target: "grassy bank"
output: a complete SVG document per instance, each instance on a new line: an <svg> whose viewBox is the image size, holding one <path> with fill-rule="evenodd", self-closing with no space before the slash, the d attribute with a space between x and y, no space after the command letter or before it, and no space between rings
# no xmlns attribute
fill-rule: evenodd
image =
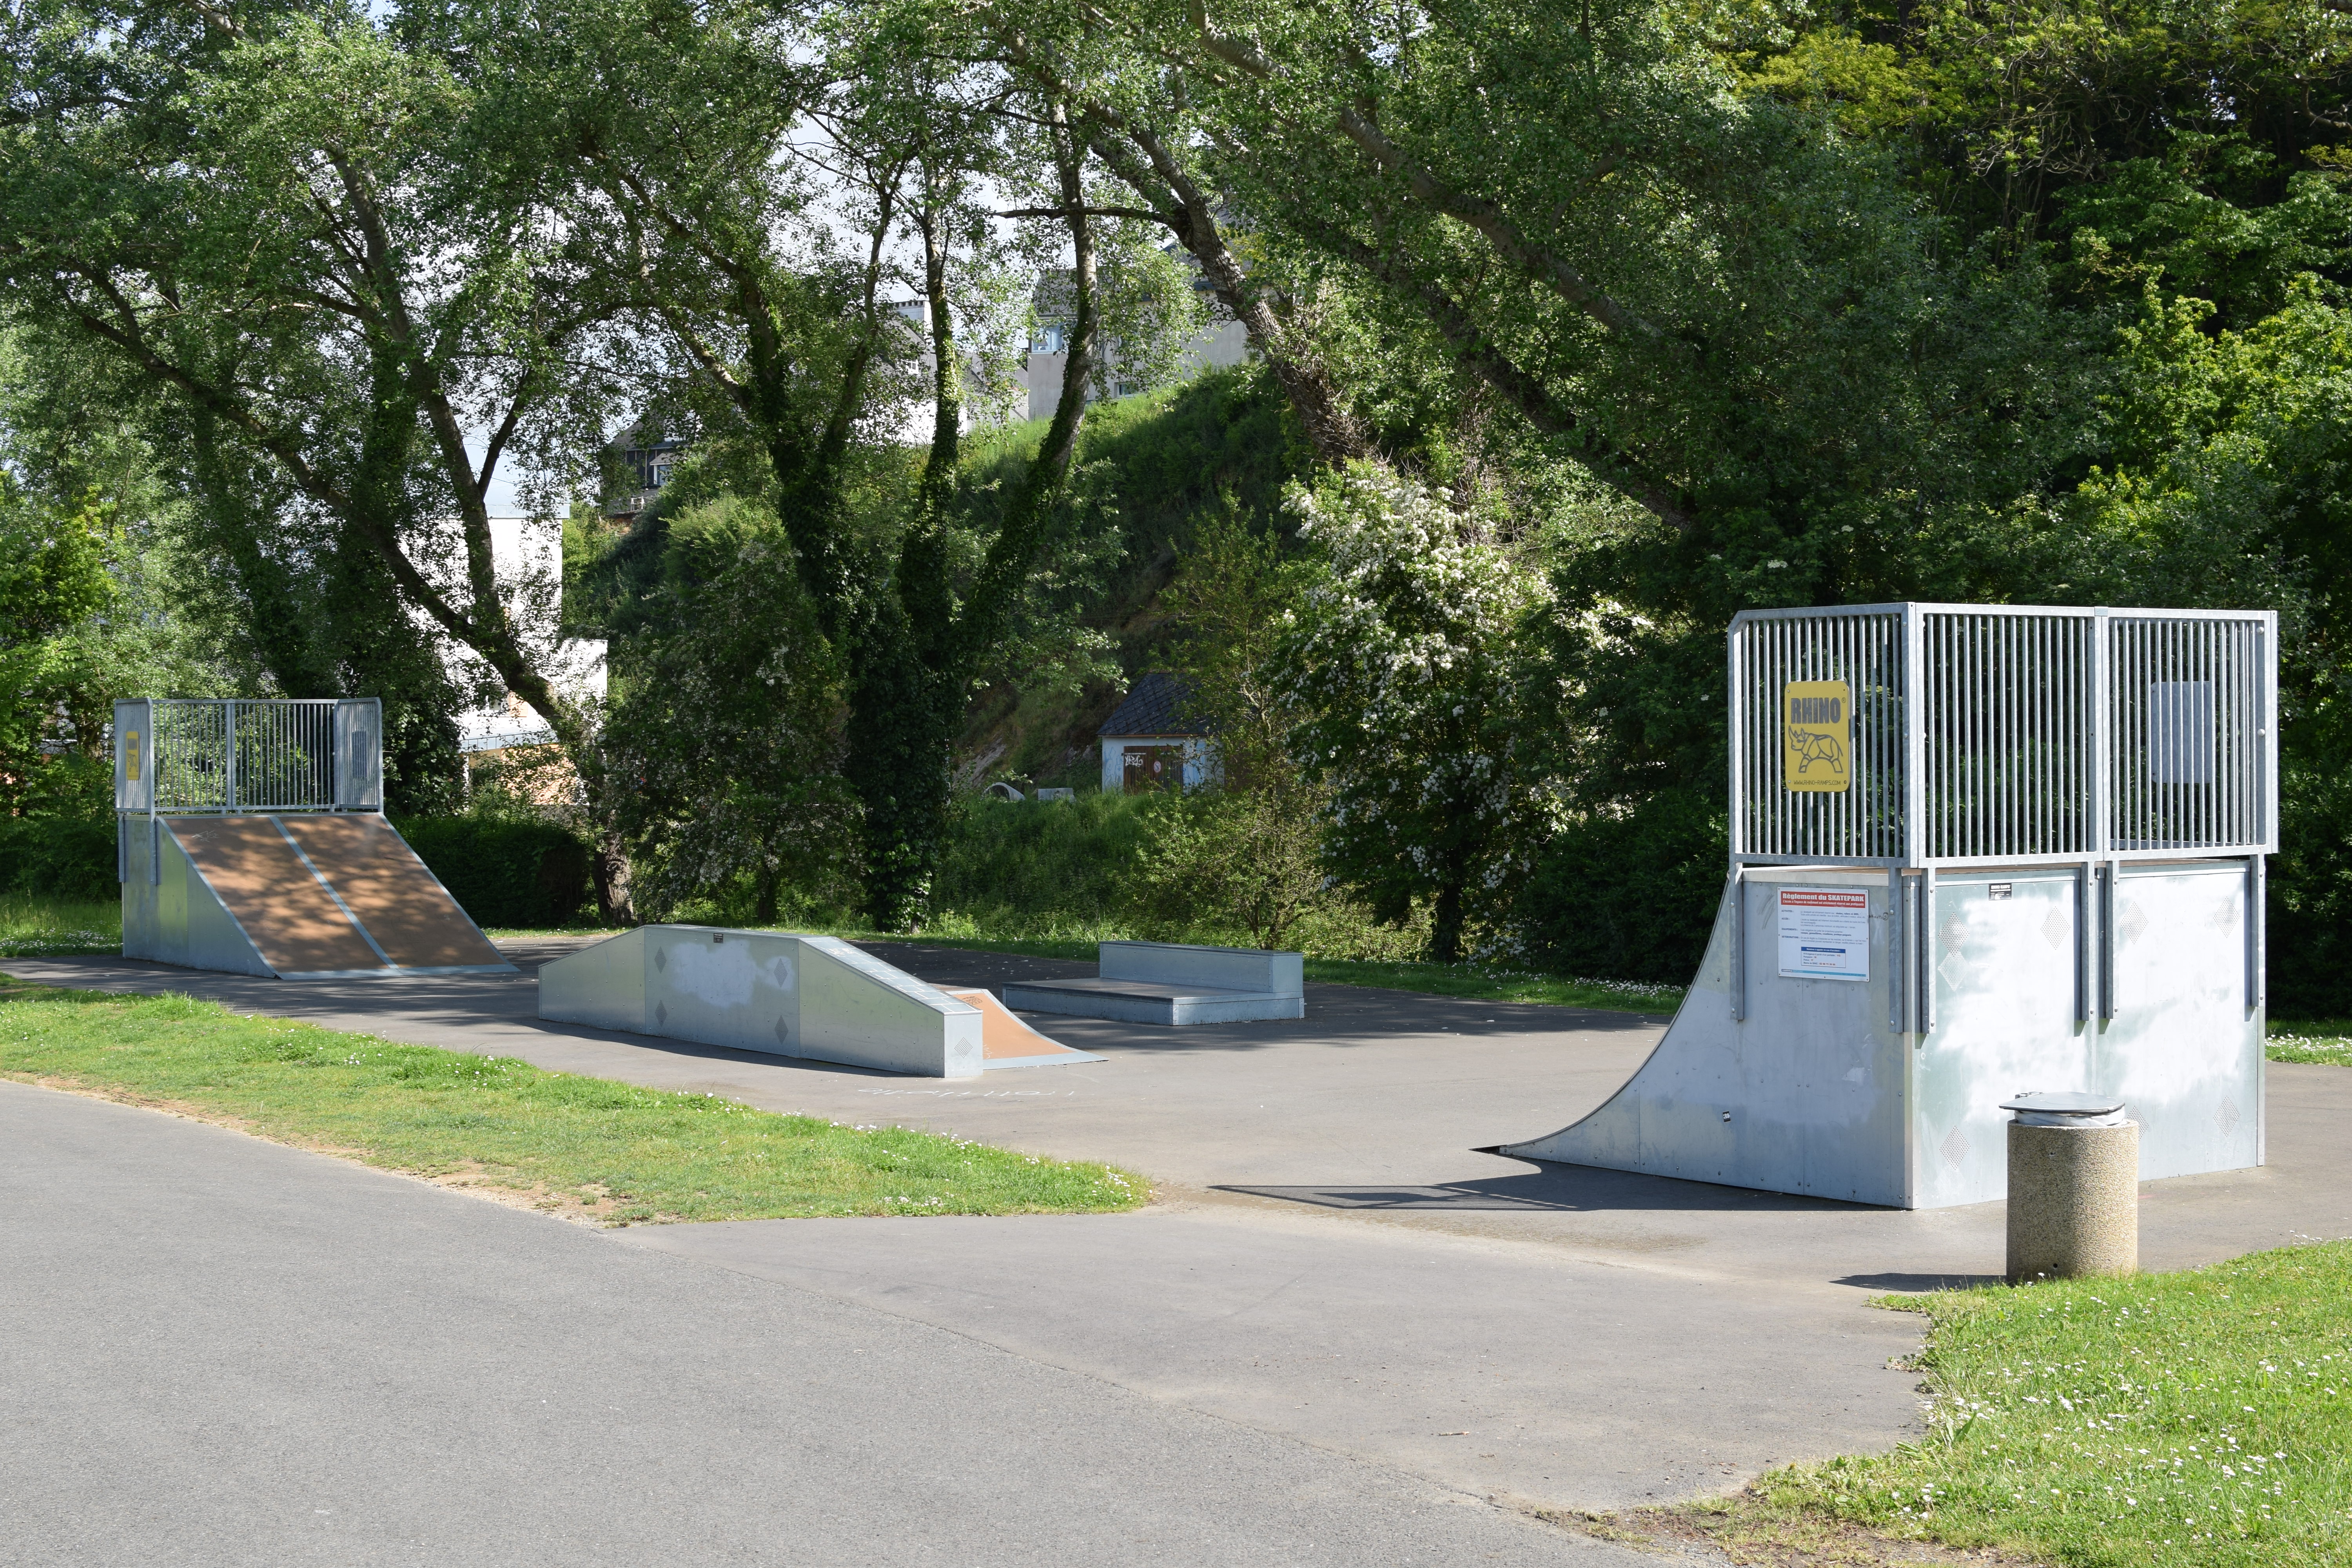
<svg viewBox="0 0 2352 1568"><path fill-rule="evenodd" d="M1928 1436L1887 1455L1774 1471L1738 1500L1622 1521L1709 1536L1751 1561L1774 1561L1770 1548L1822 1550L1847 1531L1958 1547L2001 1546L2085 1568L2319 1568L2352 1562L2352 1241L2273 1250L2190 1272L1941 1293L1896 1302L1933 1319L1920 1366L1929 1378Z"/></svg>
<svg viewBox="0 0 2352 1568"><path fill-rule="evenodd" d="M394 1043L285 1020L244 1017L189 997L132 997L0 983L0 1074L188 1110L278 1142L331 1151L383 1168L512 1190L549 1209L614 1223L831 1215L1110 1211L1136 1206L1148 1196L1142 1178L1104 1165L1034 1157L935 1134L888 1128L858 1128L758 1110L713 1096L668 1092L537 1068L522 1062Z"/></svg>
<svg viewBox="0 0 2352 1568"><path fill-rule="evenodd" d="M121 910L119 901L86 902L61 900L37 895L0 894L0 958L121 952Z"/></svg>

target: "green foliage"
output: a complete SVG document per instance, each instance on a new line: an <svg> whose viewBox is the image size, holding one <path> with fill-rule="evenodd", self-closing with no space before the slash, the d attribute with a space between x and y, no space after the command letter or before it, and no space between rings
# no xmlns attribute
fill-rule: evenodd
<svg viewBox="0 0 2352 1568"><path fill-rule="evenodd" d="M45 814L0 818L0 892L29 894L55 900L97 901L118 898L116 826L112 817L63 816Z"/></svg>
<svg viewBox="0 0 2352 1568"><path fill-rule="evenodd" d="M1939 1293L1915 1301L1935 1322L1920 1363L1930 1380L1926 1436L1885 1455L1795 1468L1768 1475L1756 1488L1766 1508L1849 1521L1898 1537L1973 1546L1998 1543L2087 1568L2321 1568L2352 1553L2352 1244L2339 1241L2275 1249L2189 1272Z"/></svg>
<svg viewBox="0 0 2352 1568"><path fill-rule="evenodd" d="M665 522L661 551L630 557L601 574L612 582L622 567L636 571L605 618L624 631L609 655L618 677L602 735L606 768L625 784L615 814L637 862L635 889L641 911L655 919L742 879L753 887L752 918L762 924L775 919L779 887L852 882L856 807L838 778L837 686L829 648L790 566L791 549L774 515L761 505L730 498L688 508Z"/></svg>
<svg viewBox="0 0 2352 1568"><path fill-rule="evenodd" d="M853 1128L813 1117L775 1115L710 1094L669 1091L537 1068L519 1060L405 1045L280 1019L247 1017L184 996L137 998L17 985L0 990L0 1074L72 1082L103 1092L186 1105L267 1138L345 1152L373 1165L435 1177L456 1176L528 1194L541 1207L608 1224L817 1215L1093 1212L1135 1207L1150 1195L1142 1179L1109 1166L1018 1153L935 1132Z"/></svg>
<svg viewBox="0 0 2352 1568"><path fill-rule="evenodd" d="M1292 808L1297 795L1262 788L1204 792L1172 801L1155 816L1150 838L1126 880L1127 899L1144 936L1177 940L1205 926L1245 932L1247 946L1287 950L1301 921L1335 900L1323 864L1321 826L1309 812Z"/></svg>
<svg viewBox="0 0 2352 1568"><path fill-rule="evenodd" d="M1302 531L1326 554L1327 574L1310 587L1279 657L1277 681L1285 703L1299 716L1291 737L1309 780L1330 790L1324 849L1330 867L1385 919L1401 920L1417 900L1432 906L1432 956L1443 963L1461 959L1469 924L1498 914L1528 852L1548 826L1549 790L1523 766L1525 710L1516 645L1523 625L1542 601L1541 584L1422 486L1365 463L1297 494Z"/></svg>
<svg viewBox="0 0 2352 1568"><path fill-rule="evenodd" d="M1691 791L1660 791L1621 814L1599 813L1570 817L1540 852L1511 910L1521 961L1554 973L1604 976L1668 986L1685 985L1697 973L1723 887L1726 863L1726 826L1719 805Z"/></svg>
<svg viewBox="0 0 2352 1568"><path fill-rule="evenodd" d="M1150 820L1165 804L1158 797L1087 792L1067 802L1000 802L982 797L963 797L953 805L946 850L941 858L933 901L942 915L960 915L1008 935L1100 929L1120 923L1125 900L1122 879L1146 841Z"/></svg>
<svg viewBox="0 0 2352 1568"><path fill-rule="evenodd" d="M478 926L545 927L567 925L582 916L590 893L592 847L568 828L533 817L470 815L413 818L394 823L412 847Z"/></svg>

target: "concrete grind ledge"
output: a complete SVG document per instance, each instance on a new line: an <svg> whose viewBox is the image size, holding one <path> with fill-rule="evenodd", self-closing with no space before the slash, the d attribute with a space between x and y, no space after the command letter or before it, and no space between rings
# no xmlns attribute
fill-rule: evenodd
<svg viewBox="0 0 2352 1568"><path fill-rule="evenodd" d="M1005 1005L1014 1010L1098 1018L1137 1024L1176 1026L1304 1018L1305 996L1224 990L1118 979L1076 979L1055 982L1005 983L1003 998Z"/></svg>

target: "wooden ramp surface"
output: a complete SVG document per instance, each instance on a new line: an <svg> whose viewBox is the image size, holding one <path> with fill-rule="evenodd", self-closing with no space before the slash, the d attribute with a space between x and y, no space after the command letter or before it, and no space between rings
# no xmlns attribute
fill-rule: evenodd
<svg viewBox="0 0 2352 1568"><path fill-rule="evenodd" d="M1098 1059L1087 1053L1075 1050L1036 1032L984 989L948 989L943 994L978 1007L982 1016L983 1061L998 1061L1061 1056L1082 1060Z"/></svg>
<svg viewBox="0 0 2352 1568"><path fill-rule="evenodd" d="M167 826L193 865L268 965L280 976L468 969L511 969L390 824L377 815L236 816L164 818Z"/></svg>
<svg viewBox="0 0 2352 1568"><path fill-rule="evenodd" d="M505 962L395 830L380 816L368 815L282 817L285 827L394 964L405 968L503 966Z"/></svg>
<svg viewBox="0 0 2352 1568"><path fill-rule="evenodd" d="M383 963L299 857L269 816L172 817L165 822L184 851L268 964L279 973L383 970Z"/></svg>

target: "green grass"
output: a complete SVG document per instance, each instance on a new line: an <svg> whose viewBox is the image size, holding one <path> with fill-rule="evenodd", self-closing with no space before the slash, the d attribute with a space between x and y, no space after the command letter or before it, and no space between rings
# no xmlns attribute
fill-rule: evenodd
<svg viewBox="0 0 2352 1568"><path fill-rule="evenodd" d="M2269 1025L2265 1050L2270 1060L2352 1066L2352 1022L2338 1020L2273 1020Z"/></svg>
<svg viewBox="0 0 2352 1568"><path fill-rule="evenodd" d="M87 903L60 900L38 895L0 894L0 958L120 952L121 937L121 908L118 900Z"/></svg>
<svg viewBox="0 0 2352 1568"><path fill-rule="evenodd" d="M458 1177L532 1195L541 1206L613 1223L841 1215L1113 1211L1135 1207L1149 1196L1143 1178L1103 1164L1025 1155L940 1134L763 1112L716 1096L649 1089L598 1079L544 1071L521 1061L400 1044L286 1020L246 1017L185 996L136 997L0 983L0 1075L89 1089L128 1100L179 1107L282 1142L331 1150L383 1168L445 1179Z"/></svg>
<svg viewBox="0 0 2352 1568"><path fill-rule="evenodd" d="M1927 1312L1934 1324L1919 1364L1929 1379L1928 1436L1879 1458L1851 1458L1771 1472L1744 1499L1697 1509L1730 1536L1800 1535L1826 1524L1964 1548L2001 1545L2088 1568L2321 1568L2352 1562L2352 1241L2275 1249L2193 1271L1940 1293L1885 1303Z"/></svg>

